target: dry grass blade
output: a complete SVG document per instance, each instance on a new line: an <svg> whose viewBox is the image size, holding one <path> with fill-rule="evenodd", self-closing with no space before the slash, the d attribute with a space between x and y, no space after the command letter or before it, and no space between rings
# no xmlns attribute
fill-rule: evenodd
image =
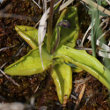
<svg viewBox="0 0 110 110"><path fill-rule="evenodd" d="M110 5L110 1L108 0L105 1Z"/></svg>
<svg viewBox="0 0 110 110"><path fill-rule="evenodd" d="M83 44L86 38L88 33L91 29L91 23L88 28L83 37L80 45L79 46L79 47L83 47Z"/></svg>
<svg viewBox="0 0 110 110"><path fill-rule="evenodd" d="M15 47L15 45L8 47L4 47L0 49L0 52L4 51L11 48Z"/></svg>
<svg viewBox="0 0 110 110"><path fill-rule="evenodd" d="M43 6L43 11L46 12L47 8L47 0L42 0Z"/></svg>
<svg viewBox="0 0 110 110"><path fill-rule="evenodd" d="M35 3L41 10L41 6L34 0L32 0L34 4Z"/></svg>
<svg viewBox="0 0 110 110"><path fill-rule="evenodd" d="M47 21L46 21L48 17L48 9L43 15L40 21L40 22L38 30L38 42L40 55L43 69L44 69L42 58L41 52L42 46L43 41L46 33Z"/></svg>
<svg viewBox="0 0 110 110"><path fill-rule="evenodd" d="M81 0L84 2L94 7L95 8L96 8L102 12L103 13L110 16L110 11L104 8L91 0Z"/></svg>
<svg viewBox="0 0 110 110"><path fill-rule="evenodd" d="M73 2L75 0L68 0L68 1L61 5L59 9L59 11L63 10L65 8Z"/></svg>

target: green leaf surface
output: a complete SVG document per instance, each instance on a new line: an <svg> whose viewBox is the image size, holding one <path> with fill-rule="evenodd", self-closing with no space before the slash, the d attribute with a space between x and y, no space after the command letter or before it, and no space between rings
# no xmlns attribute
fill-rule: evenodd
<svg viewBox="0 0 110 110"><path fill-rule="evenodd" d="M76 7L70 7L66 9L61 13L61 14L56 24L52 38L53 38L52 46L53 44L54 46L56 39L57 41L58 36L58 32L57 28L59 23L65 20L69 22L70 26L65 28L66 27L60 26L59 29L60 39L59 46L64 45L64 44L69 46L74 47L75 46L79 31L79 26L78 22L77 9Z"/></svg>
<svg viewBox="0 0 110 110"><path fill-rule="evenodd" d="M106 68L94 57L90 55L84 50L77 50L67 46L63 46L59 49L58 50L57 52L56 52L54 57L56 58L59 57L57 58L62 58L66 61L65 62L69 63L68 62L72 63L86 71L92 75L96 78L109 89L110 89L110 71Z"/></svg>
<svg viewBox="0 0 110 110"><path fill-rule="evenodd" d="M58 64L54 66L56 67L54 67L51 75L53 79L55 84L58 97L61 104L63 104L64 100L64 98L66 102L69 97L71 93L72 87L72 72L71 67L67 65L64 63L62 64Z"/></svg>
<svg viewBox="0 0 110 110"><path fill-rule="evenodd" d="M16 28L15 29L20 36L34 49L38 48L38 30L35 28L30 26L18 25L14 27Z"/></svg>
<svg viewBox="0 0 110 110"><path fill-rule="evenodd" d="M41 62L41 57L40 59L39 51L38 49L34 49L30 51L27 55L24 56L19 60L9 66L4 70L6 74L13 75L24 76L31 75L35 74L40 73L49 68L49 67L52 63L52 59L50 55L48 53L43 47L42 49L42 56L44 68L44 70L43 70Z"/></svg>

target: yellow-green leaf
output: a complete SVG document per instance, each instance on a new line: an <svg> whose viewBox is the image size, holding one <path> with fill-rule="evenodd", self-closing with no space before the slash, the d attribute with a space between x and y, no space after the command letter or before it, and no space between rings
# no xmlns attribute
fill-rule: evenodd
<svg viewBox="0 0 110 110"><path fill-rule="evenodd" d="M54 67L51 75L53 79L55 84L58 97L61 104L63 104L64 101L68 101L67 100L69 97L71 93L72 87L72 72L71 67L67 65L64 63L60 64L55 65L55 67Z"/></svg>
<svg viewBox="0 0 110 110"><path fill-rule="evenodd" d="M18 25L14 27L16 28L15 29L22 38L34 49L38 48L38 30L35 28L30 26Z"/></svg>
<svg viewBox="0 0 110 110"><path fill-rule="evenodd" d="M63 47L59 48L55 55L56 59L57 57L62 58L66 61L65 62L69 63L68 62L72 63L86 71L92 75L96 78L109 89L110 89L110 71L106 68L105 68L103 64L102 64L94 57L90 55L84 50L77 50L67 46L61 46Z"/></svg>
<svg viewBox="0 0 110 110"><path fill-rule="evenodd" d="M24 56L19 60L9 66L4 70L6 74L13 75L24 76L31 75L35 74L40 73L49 68L49 67L52 63L52 59L50 55L48 53L43 47L42 50L42 57L44 66L44 70L43 70L41 62L41 59L39 54L39 50L37 49L31 50L28 54Z"/></svg>

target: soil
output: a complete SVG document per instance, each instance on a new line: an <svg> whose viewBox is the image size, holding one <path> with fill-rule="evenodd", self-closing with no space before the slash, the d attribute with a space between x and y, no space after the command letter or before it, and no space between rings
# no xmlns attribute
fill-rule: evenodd
<svg viewBox="0 0 110 110"><path fill-rule="evenodd" d="M110 110L110 102L108 90L97 80L88 73L84 71L80 73L73 73L73 89L70 97L68 101L66 106L63 107L59 102L57 96L55 87L53 82L48 71L45 71L47 72L41 74L30 76L21 77L15 76L11 78L21 86L17 86L14 84L1 73L0 76L0 102L2 103L19 102L21 103L30 105L33 98L34 98L34 105L33 103L34 108L30 108L30 110L63 110L61 109L68 110L72 110L76 107L76 103L78 100L78 96L84 84L86 85L85 91L83 97L78 105L77 109L82 110ZM35 26L35 25L39 20L42 14L42 10L39 9L32 1L33 0L3 0L5 1L1 4L0 5L0 49L4 48L5 47L11 47L0 52L0 67L2 67L5 63L5 65L2 69L20 58L28 53L31 48L27 45L27 43L21 38L20 37L14 29L15 25L22 25ZM83 35L89 25L90 19L83 5L80 4L79 12L80 32L80 36L84 36ZM85 12L84 16L81 15L82 12Z"/></svg>

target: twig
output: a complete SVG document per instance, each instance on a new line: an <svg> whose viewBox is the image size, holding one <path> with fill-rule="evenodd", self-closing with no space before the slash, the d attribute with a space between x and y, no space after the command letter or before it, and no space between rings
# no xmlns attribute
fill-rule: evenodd
<svg viewBox="0 0 110 110"><path fill-rule="evenodd" d="M6 75L4 71L0 69L0 72L9 80L15 85L19 87L20 85L16 82L10 77L7 75Z"/></svg>
<svg viewBox="0 0 110 110"><path fill-rule="evenodd" d="M0 66L0 69L3 69L4 67L8 62L5 63ZM4 74L0 74L0 77L4 76L2 75Z"/></svg>
<svg viewBox="0 0 110 110"><path fill-rule="evenodd" d="M74 83L79 83L83 84L87 82L87 81L91 79L91 77L86 77L88 78L77 80L75 80Z"/></svg>
<svg viewBox="0 0 110 110"><path fill-rule="evenodd" d="M92 77L88 77L84 79L76 80L74 82L75 84L78 83L76 89L75 87L75 92L77 92L79 87L83 84L84 84Z"/></svg>
<svg viewBox="0 0 110 110"><path fill-rule="evenodd" d="M1 69L5 68L3 67L9 62L7 62L3 64L0 68Z"/></svg>
<svg viewBox="0 0 110 110"><path fill-rule="evenodd" d="M77 101L75 106L74 110L77 110L82 98L84 94L86 85L84 84L82 88Z"/></svg>

